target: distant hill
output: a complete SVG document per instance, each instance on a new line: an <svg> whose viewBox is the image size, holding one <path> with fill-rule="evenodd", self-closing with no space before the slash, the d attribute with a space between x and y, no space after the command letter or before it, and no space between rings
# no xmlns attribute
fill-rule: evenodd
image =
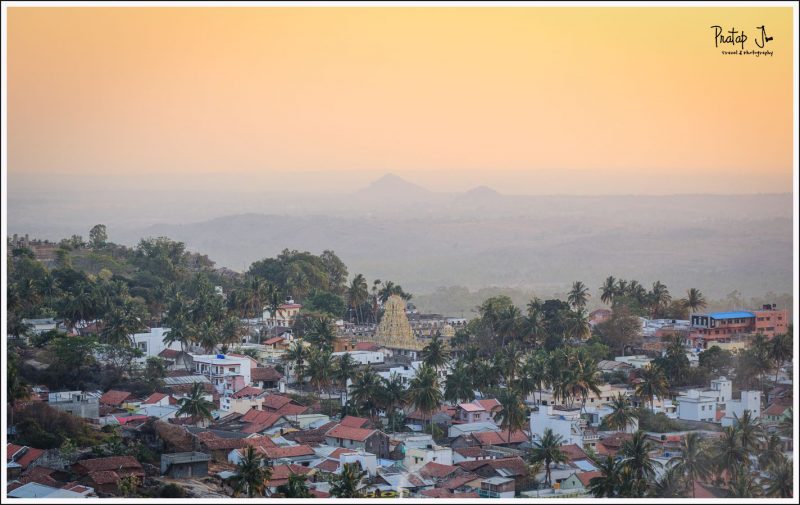
<svg viewBox="0 0 800 505"><path fill-rule="evenodd" d="M367 187L355 192L355 197L382 198L423 198L431 196L432 192L416 184L410 182L393 174L387 174L371 183Z"/></svg>

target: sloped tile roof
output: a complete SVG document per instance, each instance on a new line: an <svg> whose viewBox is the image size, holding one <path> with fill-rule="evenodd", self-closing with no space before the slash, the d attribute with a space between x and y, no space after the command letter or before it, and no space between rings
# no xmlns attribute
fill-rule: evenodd
<svg viewBox="0 0 800 505"><path fill-rule="evenodd" d="M131 396L130 392L114 390L109 390L102 395L99 400L100 403L108 405L116 406L120 405L127 399Z"/></svg>
<svg viewBox="0 0 800 505"><path fill-rule="evenodd" d="M251 381L278 381L284 377L276 370L272 367L264 366L266 367L259 367L251 369Z"/></svg>
<svg viewBox="0 0 800 505"><path fill-rule="evenodd" d="M353 416L348 415L341 420L339 424L346 427L363 428L370 424L369 419Z"/></svg>
<svg viewBox="0 0 800 505"><path fill-rule="evenodd" d="M432 461L427 463L417 471L423 478L431 478L442 479L462 470L458 467L453 465L446 465Z"/></svg>
<svg viewBox="0 0 800 505"><path fill-rule="evenodd" d="M340 425L336 425L326 433L326 436L331 437L357 441L365 441L370 436L378 430L348 427Z"/></svg>

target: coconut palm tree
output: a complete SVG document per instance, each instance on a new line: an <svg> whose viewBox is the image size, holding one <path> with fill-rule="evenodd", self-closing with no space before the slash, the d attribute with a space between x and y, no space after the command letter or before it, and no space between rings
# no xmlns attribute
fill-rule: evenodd
<svg viewBox="0 0 800 505"><path fill-rule="evenodd" d="M794 475L791 461L782 455L778 459L771 464L767 470L766 480L767 484L765 491L765 495L769 497L782 498L791 498L793 491L793 481Z"/></svg>
<svg viewBox="0 0 800 505"><path fill-rule="evenodd" d="M450 374L446 377L444 399L454 404L464 402L469 402L475 399L475 395L473 387L473 381L466 368L463 362L458 361Z"/></svg>
<svg viewBox="0 0 800 505"><path fill-rule="evenodd" d="M360 324L363 319L361 313L361 308L369 300L369 294L367 282L363 274L357 274L353 279L347 291L348 303L350 307L354 310L356 317L356 322Z"/></svg>
<svg viewBox="0 0 800 505"><path fill-rule="evenodd" d="M574 363L575 370L574 389L582 401L581 410L585 411L586 402L590 393L600 396L598 373L596 362L592 359L583 353L579 352Z"/></svg>
<svg viewBox="0 0 800 505"><path fill-rule="evenodd" d="M439 370L447 365L449 352L445 348L445 343L440 338L439 334L437 333L433 335L431 340L423 349L421 354L422 362L438 371Z"/></svg>
<svg viewBox="0 0 800 505"><path fill-rule="evenodd" d="M756 498L762 496L764 491L759 485L753 472L751 472L748 466L744 465L735 469L728 485L728 492L726 496L736 498Z"/></svg>
<svg viewBox="0 0 800 505"><path fill-rule="evenodd" d="M497 316L498 317L496 330L501 338L501 348L505 346L507 340L513 341L517 340L522 332L523 328L522 324L523 320L521 312L515 305L508 305L500 310Z"/></svg>
<svg viewBox="0 0 800 505"><path fill-rule="evenodd" d="M585 313L583 309L578 309L574 311L568 311L565 321L566 325L566 329L565 336L567 336L575 341L582 341L588 339L591 335L591 328L587 314Z"/></svg>
<svg viewBox="0 0 800 505"><path fill-rule="evenodd" d="M588 289L582 281L574 281L567 298L568 303L576 309L581 310L585 307L590 295Z"/></svg>
<svg viewBox="0 0 800 505"><path fill-rule="evenodd" d="M746 454L739 441L739 433L732 425L723 429L722 434L714 443L711 451L713 464L716 468L718 475L727 470L729 477L737 469L746 464L747 460Z"/></svg>
<svg viewBox="0 0 800 505"><path fill-rule="evenodd" d="M601 287L601 300L603 303L610 304L612 303L615 295L616 289L616 279L612 276L608 276Z"/></svg>
<svg viewBox="0 0 800 505"><path fill-rule="evenodd" d="M361 498L363 495L359 488L360 488L362 480L368 473L360 470L360 465L354 463L345 463L339 475L334 474L330 479L330 493L332 497L339 498Z"/></svg>
<svg viewBox="0 0 800 505"><path fill-rule="evenodd" d="M706 300L701 291L695 288L692 288L687 291L687 296L684 302L685 306L695 313L698 309L706 308L707 304Z"/></svg>
<svg viewBox="0 0 800 505"><path fill-rule="evenodd" d="M553 433L550 428L546 428L540 440L534 442L530 460L534 463L543 462L545 467L545 481L548 485L551 484L551 469L550 467L552 463L562 463L566 461L567 457L561 449L562 441L562 437Z"/></svg>
<svg viewBox="0 0 800 505"><path fill-rule="evenodd" d="M511 437L513 433L521 430L525 426L527 415L527 411L521 393L513 388L505 388L500 393L498 400L503 408L494 414L495 423L499 421L500 430L508 430L508 434L507 443L511 444Z"/></svg>
<svg viewBox="0 0 800 505"><path fill-rule="evenodd" d="M314 319L311 324L304 337L309 343L317 345L322 348L332 351L333 349L333 345L336 339L336 328L331 318L327 316L322 316Z"/></svg>
<svg viewBox="0 0 800 505"><path fill-rule="evenodd" d="M648 496L659 498L682 498L686 496L688 492L688 483L680 468L676 466L670 466L651 486L648 492Z"/></svg>
<svg viewBox="0 0 800 505"><path fill-rule="evenodd" d="M133 334L145 329L146 312L143 306L130 299L125 299L120 303L116 304L105 317L103 327L100 333L101 338L105 343L114 344L133 345Z"/></svg>
<svg viewBox="0 0 800 505"><path fill-rule="evenodd" d="M782 456L783 458L782 443L780 437L776 434L771 434L762 445L758 456L759 469L764 470L779 461Z"/></svg>
<svg viewBox="0 0 800 505"><path fill-rule="evenodd" d="M395 426L394 427L395 416L393 415L397 407L402 405L405 397L405 388L401 376L395 372L392 372L388 379L381 378L382 386L379 395L381 404L386 410L387 416L390 420L390 427L393 433Z"/></svg>
<svg viewBox="0 0 800 505"><path fill-rule="evenodd" d="M237 465L236 474L231 479L233 484L234 498L245 492L250 499L256 496L263 496L267 488L267 484L271 476L271 471L270 467L264 465L264 459L260 454L256 452L252 446L248 446L244 455Z"/></svg>
<svg viewBox="0 0 800 505"><path fill-rule="evenodd" d="M775 364L776 371L775 374L775 382L777 382L780 369L784 364L792 360L793 354L793 325L790 323L787 333L781 335L777 335L770 341L769 350L769 355L771 359Z"/></svg>
<svg viewBox="0 0 800 505"><path fill-rule="evenodd" d="M442 402L443 396L439 386L437 371L429 365L423 364L417 370L415 377L410 381L408 389L406 393L407 403L411 405L422 413L430 422L430 416L438 409Z"/></svg>
<svg viewBox="0 0 800 505"><path fill-rule="evenodd" d="M306 481L307 477L305 475L290 473L288 478L288 482L277 487L276 491L281 494L286 498L312 498L315 496L311 493Z"/></svg>
<svg viewBox="0 0 800 505"><path fill-rule="evenodd" d="M339 356L333 374L334 379L346 390L348 379L353 380L357 368L357 364L349 353L344 353Z"/></svg>
<svg viewBox="0 0 800 505"><path fill-rule="evenodd" d="M284 362L293 367L296 375L296 382L302 385L305 368L305 363L308 353L307 349L300 340L294 340L288 347L287 351L281 357ZM287 373L289 368L287 367Z"/></svg>
<svg viewBox="0 0 800 505"><path fill-rule="evenodd" d="M611 430L625 431L634 424L634 420L638 417L628 398L621 393L618 393L611 398L610 406L613 411L604 418L605 423Z"/></svg>
<svg viewBox="0 0 800 505"><path fill-rule="evenodd" d="M656 473L656 467L661 465L650 457L650 453L654 448L653 444L649 441L644 431L639 430L633 434L632 438L623 442L621 450L621 454L623 458L623 465L629 468L633 479L632 484L632 489L634 496L639 497L643 496L647 487L647 482L652 481Z"/></svg>
<svg viewBox="0 0 800 505"><path fill-rule="evenodd" d="M639 369L638 376L641 381L635 386L635 394L641 398L646 398L650 404L652 413L654 410L654 398L662 399L669 393L669 386L661 368L652 364Z"/></svg>
<svg viewBox="0 0 800 505"><path fill-rule="evenodd" d="M651 303L651 313L654 318L658 312L669 304L672 298L668 291L667 286L659 281L654 282L649 296Z"/></svg>
<svg viewBox="0 0 800 505"><path fill-rule="evenodd" d="M764 436L763 428L752 416L750 410L745 410L740 418L737 413L734 415L735 421L735 430L737 431L739 443L746 456L759 450Z"/></svg>
<svg viewBox="0 0 800 505"><path fill-rule="evenodd" d="M594 458L593 460L601 475L590 479L589 486L589 490L594 497L601 498L605 497L609 498L617 496L618 492L622 485L621 477L622 471L622 461L615 458L608 454L604 459Z"/></svg>
<svg viewBox="0 0 800 505"><path fill-rule="evenodd" d="M692 497L695 498L695 482L698 480L705 480L710 474L710 461L708 456L707 449L699 433L695 432L690 432L684 436L681 445L681 455L672 458L670 462L674 463L674 467L687 479L692 491Z"/></svg>
<svg viewBox="0 0 800 505"><path fill-rule="evenodd" d="M189 417L192 423L197 424L202 423L213 418L211 413L214 408L214 403L205 398L205 392L202 384L196 381L193 385L188 397L179 400L179 408L175 416L185 416Z"/></svg>
<svg viewBox="0 0 800 505"><path fill-rule="evenodd" d="M523 327L526 335L526 339L532 348L537 348L539 343L543 341L546 336L547 325L546 318L543 308L543 303L537 298L535 298L527 304L527 315L523 322Z"/></svg>
<svg viewBox="0 0 800 505"><path fill-rule="evenodd" d="M317 388L318 393L321 399L323 390L328 389L332 381L333 365L331 352L325 348L314 348L311 352L308 359L309 365L309 378L311 385Z"/></svg>
<svg viewBox="0 0 800 505"><path fill-rule="evenodd" d="M791 437L793 433L793 408L789 408L786 412L784 418L780 422L778 426L778 430L780 435L787 437Z"/></svg>
<svg viewBox="0 0 800 505"><path fill-rule="evenodd" d="M358 374L351 385L350 392L351 403L359 413L362 409L366 409L370 418L375 419L379 398L379 394L381 386L381 378L369 365Z"/></svg>

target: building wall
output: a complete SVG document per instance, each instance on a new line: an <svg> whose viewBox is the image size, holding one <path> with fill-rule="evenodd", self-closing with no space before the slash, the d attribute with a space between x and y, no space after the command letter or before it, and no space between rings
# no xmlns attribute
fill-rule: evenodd
<svg viewBox="0 0 800 505"><path fill-rule="evenodd" d="M679 397L678 400L678 418L683 420L704 421L714 422L716 414L716 402L714 398L700 399L700 401Z"/></svg>
<svg viewBox="0 0 800 505"><path fill-rule="evenodd" d="M178 479L204 477L208 475L208 461L199 462L182 464L171 464L167 473L170 477Z"/></svg>
<svg viewBox="0 0 800 505"><path fill-rule="evenodd" d="M82 401L56 402L48 403L49 406L85 419L99 419L99 401L95 398Z"/></svg>

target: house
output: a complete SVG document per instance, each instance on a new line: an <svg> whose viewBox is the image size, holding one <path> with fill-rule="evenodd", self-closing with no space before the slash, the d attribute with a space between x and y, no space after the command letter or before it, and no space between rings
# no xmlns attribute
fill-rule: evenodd
<svg viewBox="0 0 800 505"><path fill-rule="evenodd" d="M176 418L179 408L177 405L171 405L143 404L140 408L135 411L133 415L140 415L165 420Z"/></svg>
<svg viewBox="0 0 800 505"><path fill-rule="evenodd" d="M303 466L290 464L280 464L272 467L270 480L268 481L267 486L271 493L275 493L279 486L287 484L290 475L305 475L310 481L316 473L315 469Z"/></svg>
<svg viewBox="0 0 800 505"><path fill-rule="evenodd" d="M515 494L515 479L506 477L501 477L497 476L484 479L481 482L481 486L477 494L482 498L514 498Z"/></svg>
<svg viewBox="0 0 800 505"><path fill-rule="evenodd" d="M102 395L99 399L99 402L101 405L105 405L113 407L122 407L123 403L131 397L132 393L126 391L110 390Z"/></svg>
<svg viewBox="0 0 800 505"><path fill-rule="evenodd" d="M263 311L262 317L270 328L276 327L278 326L288 328L293 328L295 319L299 313L302 306L301 304L295 302L291 297L287 297L284 303L278 306L274 314L272 314L268 309Z"/></svg>
<svg viewBox="0 0 800 505"><path fill-rule="evenodd" d="M195 373L204 375L215 387L220 394L231 394L246 386L251 385L251 369L256 367L257 363L254 359L248 356L217 354L215 355L192 355L192 366Z"/></svg>
<svg viewBox="0 0 800 505"><path fill-rule="evenodd" d="M564 490L571 490L588 491L591 479L602 475L600 471L578 471L573 474L559 483L559 489Z"/></svg>
<svg viewBox="0 0 800 505"><path fill-rule="evenodd" d="M786 309L777 309L775 304L764 304L761 309L745 311L715 312L704 314L692 314L691 319L691 332L689 337L692 341L695 347L706 349L708 346L728 342L741 335L761 334L769 338L786 333L788 320Z"/></svg>
<svg viewBox="0 0 800 505"><path fill-rule="evenodd" d="M454 465L443 463L439 463L434 461L430 461L417 470L420 476L427 479L432 479L437 482L444 481L448 479L464 473L462 468Z"/></svg>
<svg viewBox="0 0 800 505"><path fill-rule="evenodd" d="M498 431L501 429L493 422L479 422L475 423L453 424L448 429L448 438L455 438L461 435L469 434L474 432L491 431Z"/></svg>
<svg viewBox="0 0 800 505"><path fill-rule="evenodd" d="M389 439L387 435L380 431L375 429L355 428L338 424L326 431L325 438L327 444L336 447L342 447L351 449L362 450L375 454L380 458L387 458L389 454Z"/></svg>
<svg viewBox="0 0 800 505"><path fill-rule="evenodd" d="M487 478L494 477L513 478L515 481L515 489L523 490L528 488L531 483L528 467L524 460L518 456L514 456L489 460L473 461L464 461L457 464L465 470L476 474L481 477Z"/></svg>
<svg viewBox="0 0 800 505"><path fill-rule="evenodd" d="M99 420L100 416L99 410L100 404L99 400L100 396L95 393L89 393L78 391L63 391L59 392L48 393L48 405L54 408L85 419Z"/></svg>
<svg viewBox="0 0 800 505"><path fill-rule="evenodd" d="M220 431L211 432L210 430L197 433L196 437L199 442L201 450L211 455L212 461L227 461L229 453L234 449L240 449L248 446L259 447L273 447L277 445L268 437L254 434L236 433L224 434Z"/></svg>
<svg viewBox="0 0 800 505"><path fill-rule="evenodd" d="M457 405L457 419L463 423L486 422L494 423L494 414L502 408L496 399L489 400L477 400L467 403L461 403Z"/></svg>
<svg viewBox="0 0 800 505"><path fill-rule="evenodd" d="M550 429L553 433L562 437L562 443L567 444L574 444L584 447L584 430L580 414L580 408L572 408L548 405L543 405L532 408L530 416L530 426L531 436L534 441L541 440L546 430Z"/></svg>
<svg viewBox="0 0 800 505"><path fill-rule="evenodd" d="M142 333L136 333L129 336L134 346L142 352L143 356L137 360L142 364L148 359L146 358L159 356L166 348L175 351L181 351L181 343L176 341L167 345L163 342L170 329L168 328L150 328L148 332Z"/></svg>
<svg viewBox="0 0 800 505"><path fill-rule="evenodd" d="M776 424L784 421L790 417L792 408L791 404L785 404L776 402L768 406L762 415L762 421L766 423L772 423Z"/></svg>
<svg viewBox="0 0 800 505"><path fill-rule="evenodd" d="M277 389L281 380L283 380L283 375L275 370L275 368L268 366L251 368L251 379L254 386L264 389Z"/></svg>
<svg viewBox="0 0 800 505"><path fill-rule="evenodd" d="M194 478L206 477L208 474L208 465L211 458L210 455L199 452L183 452L183 453L161 454L161 474L175 479Z"/></svg>
<svg viewBox="0 0 800 505"><path fill-rule="evenodd" d="M494 452L476 445L474 446L468 446L456 448L453 448L453 462L456 464L462 461L474 461L492 459L494 459L499 456Z"/></svg>
<svg viewBox="0 0 800 505"><path fill-rule="evenodd" d="M281 465L281 464L306 466L310 466L311 462L316 460L317 456L312 448L306 445L295 445L293 446L258 446L254 447L254 451L263 457L263 464ZM229 453L227 459L229 463L236 465L245 457L248 447L241 447L243 448L234 449Z"/></svg>
<svg viewBox="0 0 800 505"><path fill-rule="evenodd" d="M8 442L7 447L7 473L10 479L16 478L21 472L25 472L28 468L36 465L36 461L42 457L45 451L41 449L33 448L26 446L22 446Z"/></svg>
<svg viewBox="0 0 800 505"><path fill-rule="evenodd" d="M84 498L91 495L94 490L86 487L77 485L70 486L75 489L61 488L31 482L12 489L10 484L7 496L11 498L25 498L29 499L36 498L45 498L50 500L67 499L77 499Z"/></svg>
<svg viewBox="0 0 800 505"><path fill-rule="evenodd" d="M264 411L271 412L289 417L307 413L308 407L302 405L290 398L282 395L272 394L265 397L262 403L262 408Z"/></svg>
<svg viewBox="0 0 800 505"><path fill-rule="evenodd" d="M530 442L530 438L527 432L520 430L512 432L507 429L503 431L492 431L474 432L470 435L477 441L478 445L482 447L487 446L499 446L517 448L524 443Z"/></svg>
<svg viewBox="0 0 800 505"><path fill-rule="evenodd" d="M742 390L740 393L740 399L736 400L731 399L727 401L723 409L725 413L721 420L722 426L733 426L737 423L736 419L742 417L745 412L749 412L752 419L758 419L761 414L761 391Z"/></svg>
<svg viewBox="0 0 800 505"><path fill-rule="evenodd" d="M170 371L179 370L190 370L192 367L192 360L190 354L179 349L166 348L158 353L158 357L162 358L165 364L166 370Z"/></svg>
<svg viewBox="0 0 800 505"><path fill-rule="evenodd" d="M430 463L434 463L444 465L452 465L453 461L453 453L450 447L441 446L435 443L431 443L421 447L406 446L403 462L404 466L410 470L414 470Z"/></svg>
<svg viewBox="0 0 800 505"><path fill-rule="evenodd" d="M92 487L99 492L110 493L115 492L120 479L132 475L143 481L145 474L142 466L133 456L114 456L110 457L81 460L71 466L72 472L79 477L79 483Z"/></svg>
<svg viewBox="0 0 800 505"><path fill-rule="evenodd" d="M160 406L164 407L172 405L177 405L178 401L170 395L163 393L158 392L154 392L146 398L141 402L142 406L151 405L156 406Z"/></svg>
<svg viewBox="0 0 800 505"><path fill-rule="evenodd" d="M35 335L40 335L48 331L59 329L59 322L53 318L25 318L21 321L30 328L30 332Z"/></svg>
<svg viewBox="0 0 800 505"><path fill-rule="evenodd" d="M370 420L366 418L359 417L348 415L341 420L339 424L343 426L366 429L373 429L378 427Z"/></svg>
<svg viewBox="0 0 800 505"><path fill-rule="evenodd" d="M383 363L385 357L383 353L379 351L367 351L352 350L348 351L336 352L332 353L332 357L337 360L341 358L344 354L348 354L353 362L361 365L376 364Z"/></svg>

